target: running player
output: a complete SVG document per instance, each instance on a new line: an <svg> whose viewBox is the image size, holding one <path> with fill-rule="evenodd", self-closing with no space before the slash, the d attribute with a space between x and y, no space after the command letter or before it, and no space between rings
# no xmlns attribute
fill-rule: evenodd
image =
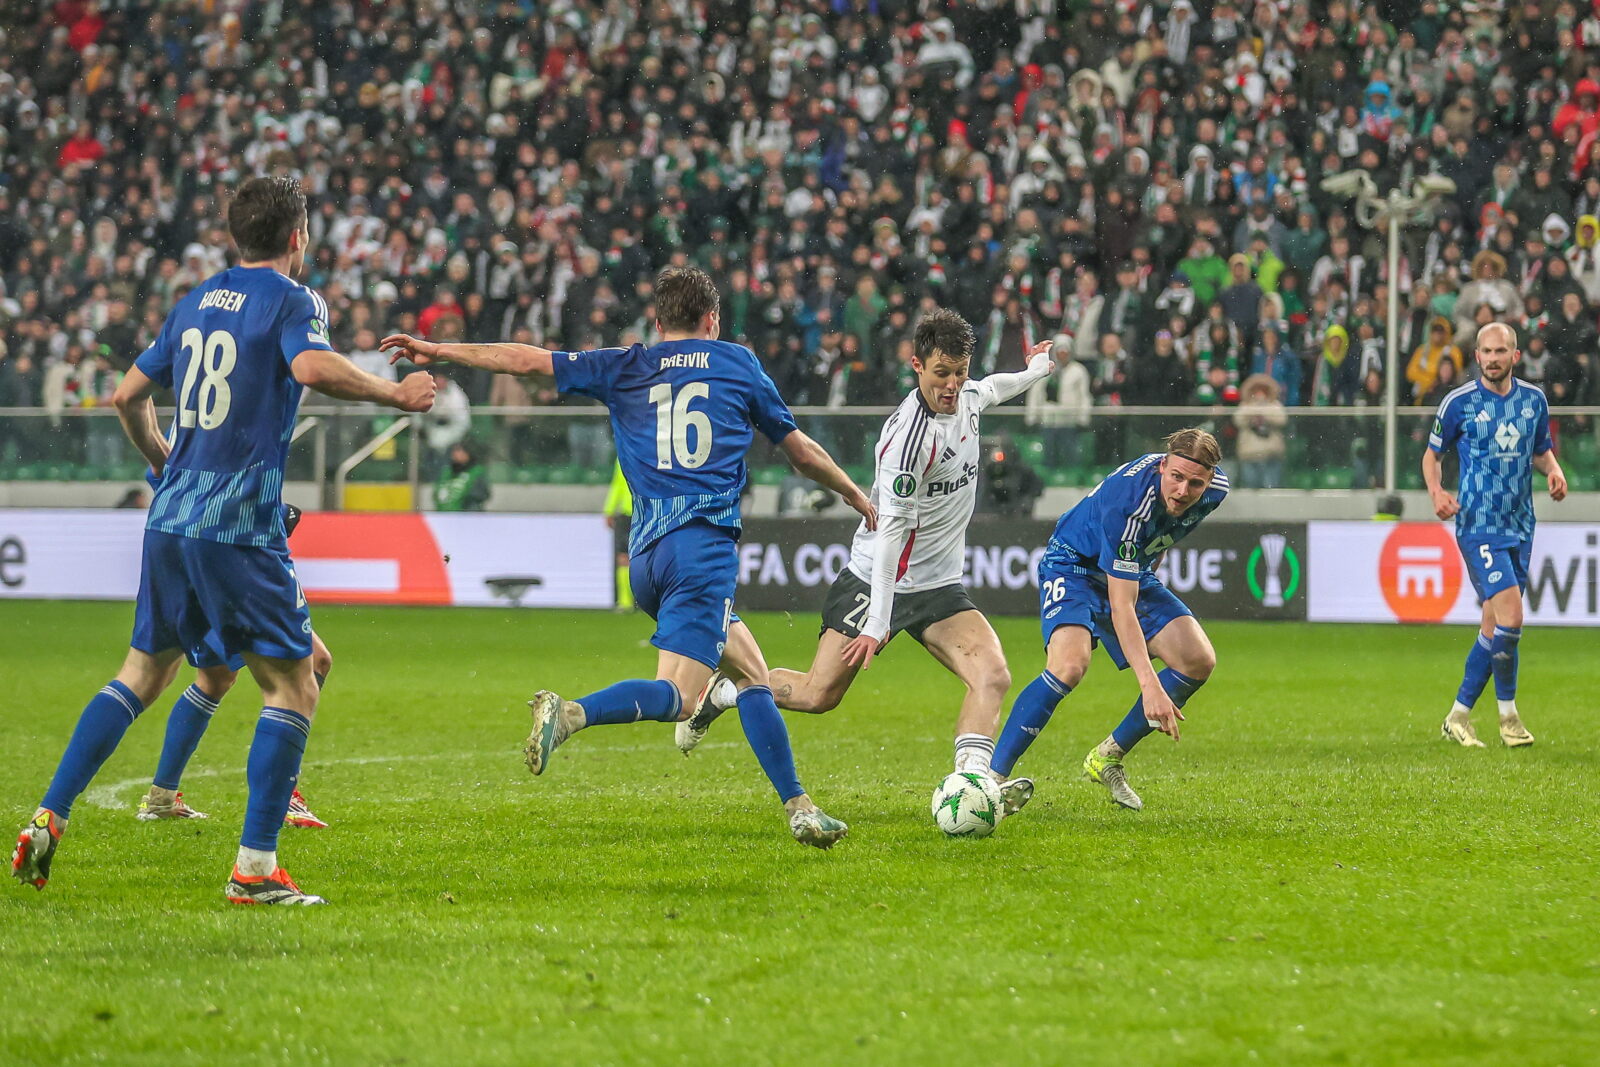
<svg viewBox="0 0 1600 1067"><path fill-rule="evenodd" d="M1522 722L1515 702L1523 608L1522 591L1527 582L1535 522L1532 503L1532 469L1544 473L1551 498L1559 503L1567 493L1567 481L1552 448L1547 398L1539 388L1512 376L1521 354L1513 328L1497 321L1483 326L1476 337L1476 358L1482 377L1449 393L1441 402L1422 462L1424 478L1438 519L1454 518L1457 542L1482 607L1481 627L1467 658L1463 680L1442 728L1443 737L1466 747L1483 747L1470 720L1471 710L1493 674L1499 713L1499 733L1505 745L1519 748L1535 741ZM1454 447L1460 460L1459 498L1442 487L1439 454Z"/></svg>
<svg viewBox="0 0 1600 1067"><path fill-rule="evenodd" d="M309 238L305 197L294 178L249 179L237 189L228 207L228 225L242 262L202 282L175 306L157 338L124 377L113 397L126 433L162 480L148 512L131 648L119 673L87 704L36 814L21 831L11 863L14 877L43 889L74 803L138 715L166 689L186 651L198 649L209 631L218 635L224 655L242 654L265 699L248 760L249 801L236 864L224 894L240 904L321 904L322 898L301 892L277 862L276 845L318 700L311 659L311 622L289 558L282 518L281 486L290 433L303 385L342 399L381 402L408 412L429 410L435 389L431 376L417 373L396 384L363 372L332 350L327 337L326 308L319 296L290 279L302 266ZM158 388L175 388L179 426L171 447L158 428L151 396Z"/></svg>
<svg viewBox="0 0 1600 1067"><path fill-rule="evenodd" d="M1102 644L1119 670L1132 667L1141 693L1122 723L1083 760L1085 774L1108 789L1113 802L1136 811L1144 805L1127 781L1122 760L1139 740L1158 729L1178 740L1183 705L1209 677L1215 665L1215 651L1192 611L1161 583L1152 570L1162 553L1187 535L1222 503L1228 490L1217 439L1202 429L1183 429L1166 438L1164 453L1150 453L1115 470L1059 520L1039 566L1042 634L1046 648L1046 669L1017 695L993 756L995 770L1006 775L1049 721L1058 703L1083 679L1096 643ZM1162 659L1163 670L1156 672L1151 657Z"/></svg>
<svg viewBox="0 0 1600 1067"><path fill-rule="evenodd" d="M798 471L839 494L871 524L875 513L866 496L819 446L802 432L750 349L717 340L721 325L716 286L706 273L694 268L667 268L655 280L658 344L582 352L556 352L521 344L436 344L403 335L386 337L381 346L420 364L448 361L504 373L553 375L559 391L592 396L608 406L620 464L635 501L630 534L630 580L636 604L658 623L652 642L659 650L656 680L627 680L571 702L543 690L532 699L533 729L525 748L526 763L533 774L544 773L554 749L586 726L647 720L675 722L694 706L720 661L738 683L737 704L748 741L788 813L793 837L825 849L844 836L847 826L819 811L800 785L782 716L774 702L764 658L748 628L733 615L745 456L756 428L781 448Z"/></svg>
<svg viewBox="0 0 1600 1067"><path fill-rule="evenodd" d="M877 443L872 499L880 517L876 531L865 521L854 534L850 561L833 583L824 604L818 646L809 671L774 668L771 678L779 707L820 714L836 707L858 674L897 632L906 631L967 686L956 725L955 770L989 773L1002 702L1011 680L999 639L962 584L968 523L974 510L980 455L980 414L1020 394L1052 371L1049 340L1032 347L1026 371L994 374L978 381L967 378L975 338L971 326L954 311L939 309L924 315L915 327L913 365L918 384L885 423ZM677 742L686 753L698 744L727 701L726 687L713 687L694 717L678 725ZM1024 779L1004 790L1009 812L1025 803L1033 784Z"/></svg>
<svg viewBox="0 0 1600 1067"><path fill-rule="evenodd" d="M197 679L181 693L168 716L163 745L151 787L139 803L136 817L142 821L208 818L207 814L190 807L179 788L180 779L220 703L236 682L244 663L243 656L224 653L219 636L209 632L199 648L188 657L197 670ZM312 812L298 787L292 791L284 825L299 828L325 828L329 825ZM320 693L332 666L332 655L318 634L311 633L313 674ZM299 508L284 504L285 538L291 538L302 515ZM150 476L152 488L159 488L159 479Z"/></svg>

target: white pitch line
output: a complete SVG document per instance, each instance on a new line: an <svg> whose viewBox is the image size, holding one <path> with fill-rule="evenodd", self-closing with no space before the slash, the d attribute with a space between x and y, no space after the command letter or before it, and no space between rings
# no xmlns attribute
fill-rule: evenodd
<svg viewBox="0 0 1600 1067"><path fill-rule="evenodd" d="M302 767L310 768L440 760L474 759L497 754L478 751L469 753L434 753L354 757L306 761ZM146 776L126 779L91 786L82 796L83 803L109 810L122 810L128 802L120 797L125 791L137 786L148 787L150 779ZM245 772L243 766L231 768L209 767L187 770L184 775L185 781L200 777L211 777ZM604 747L605 752L641 752L657 750L672 752L677 750L671 746L634 744ZM730 741L701 742L700 748L735 747L738 743Z"/></svg>

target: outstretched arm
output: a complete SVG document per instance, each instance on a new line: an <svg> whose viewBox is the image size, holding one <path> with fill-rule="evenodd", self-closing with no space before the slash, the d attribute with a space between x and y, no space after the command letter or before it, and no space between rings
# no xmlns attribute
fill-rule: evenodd
<svg viewBox="0 0 1600 1067"><path fill-rule="evenodd" d="M992 393L992 398L984 406L1002 403L1024 392L1034 384L1047 378L1056 368L1050 356L1054 340L1045 340L1037 343L1029 350L1027 368L1020 372L994 373L980 380L979 385L987 392Z"/></svg>
<svg viewBox="0 0 1600 1067"><path fill-rule="evenodd" d="M295 357L291 365L291 372L299 383L326 395L343 400L372 402L411 412L427 412L432 406L437 387L430 374L419 370L396 383L364 371L339 354L321 348L306 350Z"/></svg>
<svg viewBox="0 0 1600 1067"><path fill-rule="evenodd" d="M380 343L380 350L393 350L390 357L390 363L405 359L421 367L444 362L521 376L541 375L550 376L553 372L553 351L536 346L513 343L435 343L404 334L386 336Z"/></svg>
<svg viewBox="0 0 1600 1067"><path fill-rule="evenodd" d="M1180 737L1178 723L1185 717L1162 687L1151 660L1137 613L1137 606L1140 584L1138 580L1107 575L1107 591L1114 631L1140 687L1146 720L1177 741Z"/></svg>
<svg viewBox="0 0 1600 1067"><path fill-rule="evenodd" d="M780 447L795 470L816 483L839 494L848 506L863 516L870 531L876 528L877 516L867 496L837 464L825 449L802 431L793 430L783 438Z"/></svg>

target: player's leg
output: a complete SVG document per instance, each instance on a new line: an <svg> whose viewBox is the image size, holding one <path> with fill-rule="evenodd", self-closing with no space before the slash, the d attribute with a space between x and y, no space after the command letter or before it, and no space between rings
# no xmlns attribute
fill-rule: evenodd
<svg viewBox="0 0 1600 1067"><path fill-rule="evenodd" d="M1088 668L1093 647L1090 629L1080 625L1055 626L1049 636L1045 669L1017 695L996 743L992 768L1003 777L1008 777L1021 757L1049 723L1058 704L1078 685Z"/></svg>
<svg viewBox="0 0 1600 1067"><path fill-rule="evenodd" d="M823 627L812 665L805 673L785 668L773 668L771 672L772 689L779 708L786 710L817 714L827 713L837 707L859 673L859 669L843 660L843 651L854 636L829 627Z"/></svg>
<svg viewBox="0 0 1600 1067"><path fill-rule="evenodd" d="M209 643L198 655L196 680L181 693L168 716L162 748L151 787L139 803L137 818L144 821L175 819L206 818L206 814L191 807L182 797L179 786L185 769L221 702L237 680L237 669L227 662Z"/></svg>
<svg viewBox="0 0 1600 1067"><path fill-rule="evenodd" d="M1163 689L1180 709L1205 682L1215 668L1216 656L1208 637L1185 605L1159 582L1151 580L1141 588L1138 607L1139 621L1150 655L1164 664L1156 676ZM1114 730L1085 758L1084 769L1089 778L1107 787L1113 801L1132 810L1142 810L1143 802L1127 781L1123 760L1138 742L1156 730L1146 717L1141 696ZM1120 647L1103 631L1098 635L1120 669L1128 664ZM1104 626L1110 630L1109 617Z"/></svg>
<svg viewBox="0 0 1600 1067"><path fill-rule="evenodd" d="M311 905L324 903L323 898L303 893L277 861L277 842L296 784L319 696L307 643L306 654L298 659L245 651L246 664L261 691L264 704L249 752L247 771L249 797L234 870L224 894L234 903Z"/></svg>
<svg viewBox="0 0 1600 1067"><path fill-rule="evenodd" d="M1458 543L1469 578L1482 604L1480 627L1466 661L1462 681L1455 700L1441 728L1442 737L1465 747L1485 747L1478 738L1470 718L1471 710L1495 673L1496 641L1500 614L1513 621L1515 634L1501 640L1500 653L1515 652L1515 641L1520 638L1521 604L1519 571L1515 565L1517 553L1475 538L1459 538ZM1515 594L1514 615L1507 594ZM1514 693L1514 668L1510 690ZM1514 702L1509 711L1515 714ZM1501 685L1497 678L1497 692Z"/></svg>
<svg viewBox="0 0 1600 1067"><path fill-rule="evenodd" d="M700 696L721 657L732 612L732 599L737 581L736 543L731 532L697 523L671 531L633 559L631 577L637 605L658 622L652 641L659 651L656 679L628 679L571 702L546 689L532 699L533 728L523 749L529 772L542 775L554 750L579 730L592 726L645 721L677 722Z"/></svg>
<svg viewBox="0 0 1600 1067"><path fill-rule="evenodd" d="M791 832L798 842L828 849L848 833L847 825L821 811L800 783L787 729L774 697L770 674L763 655L750 629L741 621L735 619L730 628L721 667L737 689L736 704L746 739L788 814Z"/></svg>
<svg viewBox="0 0 1600 1067"><path fill-rule="evenodd" d="M291 794L289 806L285 816L285 825L290 827L318 829L327 828L329 824L317 817L310 809L297 784ZM331 672L333 656L319 635L313 630L311 663L313 675L320 695Z"/></svg>
<svg viewBox="0 0 1600 1067"><path fill-rule="evenodd" d="M962 681L966 689L958 716L955 743L955 772L989 773L1003 699L1010 686L1011 677L998 636L981 612L970 608L928 625L920 634L920 640L935 658Z"/></svg>
<svg viewBox="0 0 1600 1067"><path fill-rule="evenodd" d="M176 543L180 540L164 534L147 533L144 543L132 641L122 668L89 702L81 714L51 782L32 818L20 833L12 858L12 873L18 879L42 889L48 881L53 856L69 820L73 804L117 746L130 725L169 685L181 660L181 649L198 640L206 628L196 621L198 607L182 574Z"/></svg>
<svg viewBox="0 0 1600 1067"><path fill-rule="evenodd" d="M1524 615L1522 591L1527 581L1526 569L1531 555L1531 544L1525 543L1506 549L1506 564L1516 576L1517 585L1497 591L1485 604L1494 624L1491 639L1490 657L1499 714L1499 731L1503 742L1511 748L1533 744L1534 738L1521 721L1516 702L1520 644Z"/></svg>

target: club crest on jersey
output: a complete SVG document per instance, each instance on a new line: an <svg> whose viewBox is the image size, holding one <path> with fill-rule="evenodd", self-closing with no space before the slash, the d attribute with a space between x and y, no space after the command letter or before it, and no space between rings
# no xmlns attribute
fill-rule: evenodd
<svg viewBox="0 0 1600 1067"><path fill-rule="evenodd" d="M979 431L979 416L977 412L974 412L969 415L971 430L975 436Z"/></svg>
<svg viewBox="0 0 1600 1067"><path fill-rule="evenodd" d="M915 493L917 486L917 481L914 475L904 473L896 476L892 483L892 491L896 497L909 498Z"/></svg>
<svg viewBox="0 0 1600 1067"><path fill-rule="evenodd" d="M1495 441L1504 452L1514 451L1523 434L1512 422L1502 422L1495 433Z"/></svg>

